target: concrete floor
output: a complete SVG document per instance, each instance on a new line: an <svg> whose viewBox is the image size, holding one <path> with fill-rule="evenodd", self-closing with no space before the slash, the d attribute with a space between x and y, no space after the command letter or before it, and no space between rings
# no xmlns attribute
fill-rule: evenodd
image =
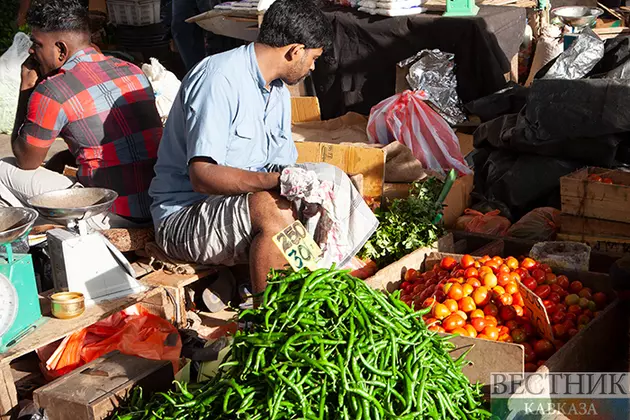
<svg viewBox="0 0 630 420"><path fill-rule="evenodd" d="M0 158L8 157L13 156L11 149L10 140L10 135L0 134ZM49 149L48 157L49 158L59 151L66 150L67 148L66 144L62 140L58 139L52 144L50 151Z"/></svg>

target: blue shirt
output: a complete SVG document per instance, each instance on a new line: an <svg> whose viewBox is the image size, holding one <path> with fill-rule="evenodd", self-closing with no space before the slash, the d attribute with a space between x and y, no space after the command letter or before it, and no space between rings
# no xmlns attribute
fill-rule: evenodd
<svg viewBox="0 0 630 420"><path fill-rule="evenodd" d="M287 166L296 162L297 152L291 134L291 106L289 91L280 80L271 82L268 89L257 62L253 43L246 46L206 58L195 67L184 79L168 118L158 152L158 158L155 168L156 175L151 184L149 194L153 200L151 211L155 225L171 214L206 198L206 195L193 191L188 171L188 165L191 159L198 157L210 158L220 165L254 171L265 171L273 165Z"/></svg>

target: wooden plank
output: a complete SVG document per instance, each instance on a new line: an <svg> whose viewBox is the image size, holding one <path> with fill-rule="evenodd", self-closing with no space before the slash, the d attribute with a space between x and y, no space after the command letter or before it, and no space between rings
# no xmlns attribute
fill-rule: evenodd
<svg viewBox="0 0 630 420"><path fill-rule="evenodd" d="M578 234L572 234L560 233L556 236L558 240L566 241L583 242L590 246L593 250L607 253L613 255L621 256L624 254L630 253L630 238L619 238L609 237L593 236Z"/></svg>
<svg viewBox="0 0 630 420"><path fill-rule="evenodd" d="M589 236L614 237L625 237L630 238L630 223L626 223L590 218L576 216L568 214L560 214L560 232L570 234L581 234Z"/></svg>
<svg viewBox="0 0 630 420"><path fill-rule="evenodd" d="M199 280L217 272L219 268L208 268L208 269L200 271L194 274L171 274L167 273L162 270L154 272L140 279L141 283L151 286L163 286L173 288L182 288L191 284Z"/></svg>
<svg viewBox="0 0 630 420"><path fill-rule="evenodd" d="M606 220L616 221L626 223L630 223L630 202L614 201L606 201L584 200L583 198L563 196L561 198L561 208L562 212L573 215Z"/></svg>
<svg viewBox="0 0 630 420"><path fill-rule="evenodd" d="M17 392L16 389L9 364L4 365L0 364L0 420L8 420L11 418L12 410L17 406L18 402Z"/></svg>
<svg viewBox="0 0 630 420"><path fill-rule="evenodd" d="M137 294L87 307L85 312L80 316L76 318L67 320L56 319L50 315L49 302L47 299L43 299L42 306L43 317L41 325L5 353L0 354L0 367L7 365L14 359L60 339L76 331L89 326L117 312L151 297L160 292L156 287L144 293Z"/></svg>

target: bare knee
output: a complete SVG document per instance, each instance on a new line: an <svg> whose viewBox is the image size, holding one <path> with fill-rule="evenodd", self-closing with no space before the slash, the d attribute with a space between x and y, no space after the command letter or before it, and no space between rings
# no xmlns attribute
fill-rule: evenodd
<svg viewBox="0 0 630 420"><path fill-rule="evenodd" d="M265 232L276 233L296 220L296 215L295 215L292 203L287 200L278 193L265 191L256 193L249 196L249 202L250 216L254 233Z"/></svg>

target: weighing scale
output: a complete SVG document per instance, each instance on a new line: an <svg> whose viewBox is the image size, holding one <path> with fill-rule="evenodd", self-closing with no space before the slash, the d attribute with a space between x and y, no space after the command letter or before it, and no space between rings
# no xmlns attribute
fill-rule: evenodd
<svg viewBox="0 0 630 420"><path fill-rule="evenodd" d="M120 298L132 294L139 293L147 289L135 279L135 272L125 257L101 233L88 231L87 220L100 215L108 211L118 196L116 192L102 188L85 188L81 187L49 192L29 199L28 204L39 212L41 216L59 224L66 225L65 229L53 229L47 232L48 248L51 260L54 286L56 291L80 292L84 295L86 306L109 300Z"/></svg>
<svg viewBox="0 0 630 420"><path fill-rule="evenodd" d="M31 255L27 254L14 254L12 244L27 235L38 216L35 210L24 208L0 208L0 245L4 246L5 254L0 255L0 353L4 353L7 349L15 344L21 339L36 328L38 322L41 318L41 314L38 293Z"/></svg>

